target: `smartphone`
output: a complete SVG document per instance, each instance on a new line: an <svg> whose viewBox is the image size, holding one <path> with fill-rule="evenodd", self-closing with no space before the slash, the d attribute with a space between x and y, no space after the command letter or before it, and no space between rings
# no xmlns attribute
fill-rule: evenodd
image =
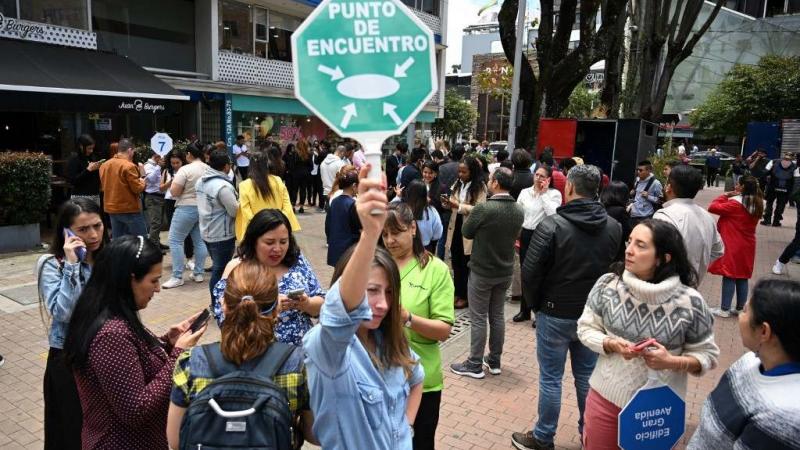
<svg viewBox="0 0 800 450"><path fill-rule="evenodd" d="M210 317L210 312L208 309L204 309L200 315L194 320L190 326L191 333L195 333L207 323Z"/></svg>
<svg viewBox="0 0 800 450"><path fill-rule="evenodd" d="M305 293L304 289L300 288L300 289L291 290L286 294L289 298L294 300L298 298Z"/></svg>
<svg viewBox="0 0 800 450"><path fill-rule="evenodd" d="M641 341L631 346L631 351L636 352L640 352L642 351L656 342L657 342L656 339L652 338L648 338Z"/></svg>
<svg viewBox="0 0 800 450"><path fill-rule="evenodd" d="M102 159L98 161L97 162L102 165L106 160L105 158L103 159Z"/></svg>
<svg viewBox="0 0 800 450"><path fill-rule="evenodd" d="M85 257L86 253L86 247L82 246L75 249L76 256L77 256L79 261L83 261ZM66 233L68 237L75 237L76 235L68 228L64 228L64 232Z"/></svg>

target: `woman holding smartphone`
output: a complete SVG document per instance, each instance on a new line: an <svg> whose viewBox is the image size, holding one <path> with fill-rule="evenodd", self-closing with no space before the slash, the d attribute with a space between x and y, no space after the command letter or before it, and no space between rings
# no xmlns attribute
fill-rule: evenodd
<svg viewBox="0 0 800 450"><path fill-rule="evenodd" d="M590 380L583 419L578 426L583 428L583 445L586 450L616 448L618 433L618 413L647 381L650 371L656 371L659 381L669 386L681 397L685 397L688 375L700 376L716 366L719 350L714 340L713 317L700 293L695 290L697 275L688 258L684 242L678 230L670 223L658 220L646 219L632 230L625 253L625 261L613 264L613 272L602 276L591 290L577 328L578 337L585 346L600 355Z"/></svg>
<svg viewBox="0 0 800 450"><path fill-rule="evenodd" d="M46 307L50 324L48 337L49 349L43 384L45 449L81 449L81 437L82 412L74 377L64 362L63 351L68 325L77 302L91 275L95 260L109 239L102 220L102 211L97 203L87 198L76 197L62 204L57 221L56 231L52 245L53 254L42 256L37 264L38 284L40 308Z"/></svg>
<svg viewBox="0 0 800 450"><path fill-rule="evenodd" d="M343 255L335 268L332 285L321 311L319 324L310 331L303 340L312 410L314 414L313 432L324 449L411 449L414 423L422 396L424 372L403 331L400 302L400 275L390 253L376 247L384 228L387 204L384 183L366 179L369 169L368 164L362 167L356 208L363 230L360 240Z"/></svg>
<svg viewBox="0 0 800 450"><path fill-rule="evenodd" d="M278 341L300 346L304 335L312 326L311 317L317 317L325 294L309 262L303 255L294 237L289 219L278 209L264 209L257 213L250 221L237 250L237 255L226 267L222 277L213 290L214 306L214 314L219 325L223 325L225 316L222 305L228 274L243 261L255 261L271 270L278 280L278 288L280 304L280 312L275 329L275 336Z"/></svg>

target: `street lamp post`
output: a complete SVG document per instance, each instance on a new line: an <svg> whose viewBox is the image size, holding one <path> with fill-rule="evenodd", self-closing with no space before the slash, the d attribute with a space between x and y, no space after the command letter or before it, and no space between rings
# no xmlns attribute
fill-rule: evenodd
<svg viewBox="0 0 800 450"><path fill-rule="evenodd" d="M512 82L512 92L507 149L510 155L516 147L516 131L519 124L519 97L521 68L522 60L523 38L525 25L526 7L526 0L519 0L519 5L516 29L516 40L514 60L514 66Z"/></svg>

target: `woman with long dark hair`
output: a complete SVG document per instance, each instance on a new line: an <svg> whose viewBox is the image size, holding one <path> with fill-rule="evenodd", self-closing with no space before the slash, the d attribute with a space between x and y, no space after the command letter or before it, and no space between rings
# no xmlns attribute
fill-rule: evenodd
<svg viewBox="0 0 800 450"><path fill-rule="evenodd" d="M50 324L48 337L49 349L43 384L45 449L80 449L82 412L75 381L72 373L65 364L63 354L64 342L71 317L82 291L90 278L93 266L101 250L110 241L102 220L102 212L100 206L89 198L76 197L61 206L51 247L53 253L42 256L37 264L40 310L46 307Z"/></svg>
<svg viewBox="0 0 800 450"><path fill-rule="evenodd" d="M609 216L613 218L619 222L622 228L622 237L619 250L616 261L622 261L624 258L625 247L632 228L629 214L627 208L630 197L630 191L627 185L621 181L616 180L609 183L602 191L600 195L600 201Z"/></svg>
<svg viewBox="0 0 800 450"><path fill-rule="evenodd" d="M436 430L438 426L441 397L444 382L439 344L448 338L455 319L453 304L453 285L448 266L424 247L419 225L410 206L406 203L393 203L389 205L382 235L382 243L392 256L400 272L400 290L401 314L411 348L419 357L425 372L421 404L415 420L413 444L415 450L434 449ZM421 181L414 180L409 184L408 188Z"/></svg>
<svg viewBox="0 0 800 450"><path fill-rule="evenodd" d="M413 180L403 189L400 197L393 200L393 202L400 201L409 206L416 223L416 228L420 235L424 248L431 253L435 253L438 241L442 236L443 228L440 216L434 207L429 203L427 187L422 180Z"/></svg>
<svg viewBox="0 0 800 450"><path fill-rule="evenodd" d="M524 261L535 229L546 217L555 214L557 209L563 202L559 191L551 187L552 175L552 169L545 165L540 165L533 175L533 185L520 191L517 201L524 211L524 220L520 236L520 245L519 252L520 268ZM513 322L523 322L531 319L532 311L524 300L520 302L520 312L512 318ZM526 290L523 283L520 290ZM532 325L536 324L534 319Z"/></svg>
<svg viewBox="0 0 800 450"><path fill-rule="evenodd" d="M653 374L682 397L686 394L688 374L699 376L716 366L719 350L714 340L713 317L700 293L696 291L697 273L689 261L683 238L675 226L665 221L646 219L632 229L625 254L625 261L612 265L613 272L602 276L595 284L589 295L582 315L578 322L577 334L583 345L600 355L588 385L583 417L583 445L587 450L616 447L618 440L618 416L621 410Z"/></svg>
<svg viewBox="0 0 800 450"><path fill-rule="evenodd" d="M254 261L270 269L277 278L281 303L279 319L274 331L277 341L300 346L303 336L312 327L311 317L317 317L325 294L308 260L303 256L294 236L290 221L281 210L274 209L263 209L256 214L250 222L237 250L236 256L227 266L221 278L214 288L212 294L214 301L214 313L220 326L224 324L223 298L227 283L228 274L241 262ZM291 292L299 290L303 293L288 297Z"/></svg>
<svg viewBox="0 0 800 450"><path fill-rule="evenodd" d="M218 377L228 373L216 363L216 374L211 368L207 355L217 356L232 369L257 368L277 341L274 331L278 323L279 303L278 285L274 271L256 261L251 259L238 265L230 272L223 294L222 307L227 319L222 325L220 342L187 351L178 358L173 378L173 385L167 423L167 437L172 449L194 447L192 442L181 444L179 435L186 411L202 391ZM303 350L299 347L294 347L271 379L283 390L287 398L294 425L299 424L305 440L316 443L311 430L313 419L309 406ZM228 443L224 434L217 437L216 444L223 446ZM243 430L243 433L258 433L260 430ZM291 448L300 448L301 442L294 442Z"/></svg>
<svg viewBox="0 0 800 450"><path fill-rule="evenodd" d="M319 324L308 333L303 341L314 422L313 431L323 448L363 449L412 448L413 427L422 396L424 372L417 358L411 350L404 331L400 301L401 289L400 275L392 256L385 250L376 248L386 219L387 200L383 183L367 179L369 164L361 170L357 206L357 212L363 227L362 238L341 257L334 271L331 287L321 311Z"/></svg>
<svg viewBox="0 0 800 450"><path fill-rule="evenodd" d="M95 141L89 134L82 134L77 141L77 151L75 155L69 158L66 165L65 172L65 176L72 186L71 198L80 197L89 198L99 204L101 203L100 196L100 185L99 168L102 163L95 152Z"/></svg>
<svg viewBox="0 0 800 450"><path fill-rule="evenodd" d="M452 211L449 223L446 244L450 249L455 289L455 297L454 302L456 310L468 307L467 292L467 283L469 275L468 263L472 248L472 240L464 238L461 233L462 225L475 205L486 201L488 190L486 186L483 167L475 156L467 156L459 163L458 172L458 179L452 186L450 195L446 201L442 201L443 207L448 208Z"/></svg>
<svg viewBox="0 0 800 450"><path fill-rule="evenodd" d="M764 209L764 198L756 179L750 175L740 177L734 191L723 194L715 199L708 207L709 212L720 216L716 225L724 244L725 251L723 256L713 261L708 268L708 272L723 276L720 308L712 308L712 313L719 317L730 317L731 313L737 314L743 310L748 296L748 282L752 276L755 259L756 245L756 230ZM730 310L735 290L736 294L736 309Z"/></svg>
<svg viewBox="0 0 800 450"><path fill-rule="evenodd" d="M162 273L162 253L152 242L142 236L123 236L106 245L96 261L93 272L78 301L70 322L64 349L67 363L73 370L83 411L82 449L144 449L168 448L165 433L172 374L177 357L185 350L195 345L205 330L206 326L193 333L189 329L191 322L199 313L171 327L165 335L158 338L141 322L138 311L146 308L156 292L160 292L160 281Z"/></svg>
<svg viewBox="0 0 800 450"><path fill-rule="evenodd" d="M724 373L718 385L705 401L698 426L687 447L692 450L749 448L772 449L796 449L800 440L800 424L797 419L800 414L800 349L800 284L794 281L762 278L754 287L753 294L738 319L738 327L744 347L749 350Z"/></svg>
<svg viewBox="0 0 800 450"><path fill-rule="evenodd" d="M251 154L249 173L249 178L239 184L239 208L236 218L236 240L241 242L250 221L257 213L265 209L278 209L287 217L291 225L292 231L297 232L301 229L293 210L288 191L280 176L271 172L272 160L269 154L263 151L258 151Z"/></svg>

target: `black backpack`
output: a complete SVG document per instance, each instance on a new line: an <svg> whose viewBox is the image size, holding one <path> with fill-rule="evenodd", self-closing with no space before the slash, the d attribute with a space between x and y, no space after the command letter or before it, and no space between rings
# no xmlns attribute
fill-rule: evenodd
<svg viewBox="0 0 800 450"><path fill-rule="evenodd" d="M181 425L179 440L181 449L292 449L293 418L289 408L288 398L284 390L275 384L272 379L294 350L294 346L274 341L259 359L249 361L238 367L224 359L218 343L201 346L209 365L214 381L201 391L188 407Z"/></svg>

